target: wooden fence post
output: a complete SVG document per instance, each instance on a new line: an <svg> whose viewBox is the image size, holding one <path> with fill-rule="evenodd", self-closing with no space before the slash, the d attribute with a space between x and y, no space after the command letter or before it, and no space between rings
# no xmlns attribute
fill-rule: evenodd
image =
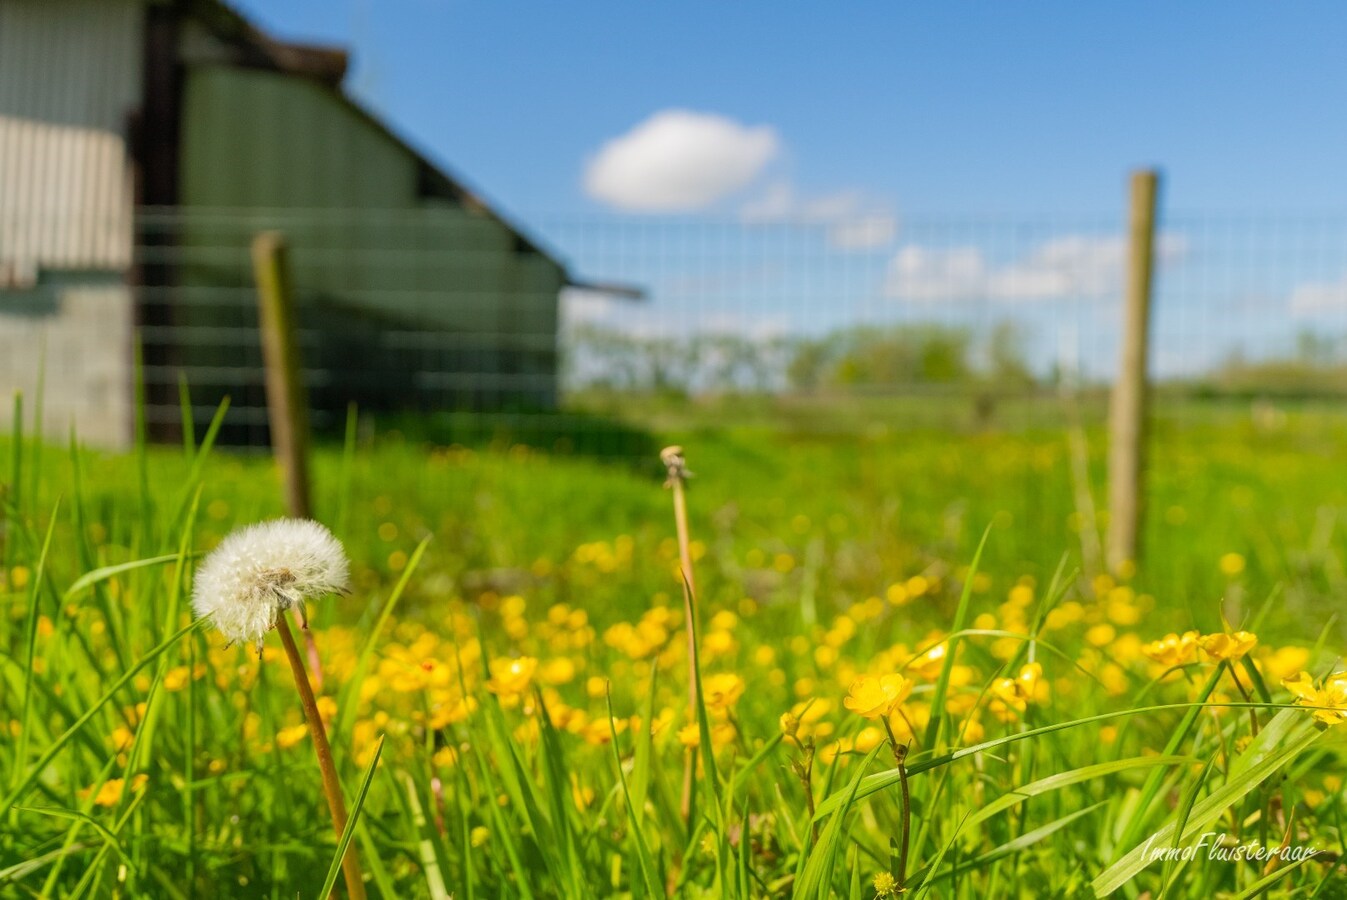
<svg viewBox="0 0 1347 900"><path fill-rule="evenodd" d="M1120 364L1111 396L1109 424L1109 516L1106 545L1107 565L1117 575L1137 562L1144 503L1145 448L1147 427L1147 380L1149 316L1153 282L1156 211L1159 177L1156 170L1139 170L1131 175L1127 263Z"/></svg>
<svg viewBox="0 0 1347 900"><path fill-rule="evenodd" d="M312 518L308 466L309 435L307 402L298 347L293 293L288 264L288 251L284 236L277 231L258 233L251 244L259 307L259 325L265 365L265 385L272 447L281 471L288 515L298 518Z"/></svg>

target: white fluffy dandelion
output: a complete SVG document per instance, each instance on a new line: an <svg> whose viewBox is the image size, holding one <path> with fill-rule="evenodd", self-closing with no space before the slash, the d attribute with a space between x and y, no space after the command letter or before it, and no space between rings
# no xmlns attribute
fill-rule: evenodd
<svg viewBox="0 0 1347 900"><path fill-rule="evenodd" d="M345 593L349 588L349 564L342 545L327 528L310 520L278 519L238 529L226 537L196 571L192 604L198 616L208 617L231 642L254 642L260 647L266 633L276 625L277 617L292 607L303 608L304 602L332 593Z"/></svg>

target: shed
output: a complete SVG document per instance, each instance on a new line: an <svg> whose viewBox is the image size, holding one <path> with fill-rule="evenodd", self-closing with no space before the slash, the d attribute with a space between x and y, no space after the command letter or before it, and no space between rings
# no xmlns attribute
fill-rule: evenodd
<svg viewBox="0 0 1347 900"><path fill-rule="evenodd" d="M548 409L558 402L558 294L572 280L561 262L358 103L343 87L348 58L341 49L280 42L262 32L221 0L0 0L0 392L34 392L42 372L46 426L57 436L74 426L83 440L115 448L133 439L139 369L151 436L173 440L181 427L180 384L189 386L195 421L203 425L226 394L233 400L223 439L235 444L266 440L265 407L248 242L259 229L282 229L291 241L306 377L316 420L340 418L351 401L375 411Z"/></svg>

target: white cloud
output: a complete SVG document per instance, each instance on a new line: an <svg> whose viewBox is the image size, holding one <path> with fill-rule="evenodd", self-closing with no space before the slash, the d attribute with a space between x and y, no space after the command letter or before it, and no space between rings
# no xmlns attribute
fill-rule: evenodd
<svg viewBox="0 0 1347 900"><path fill-rule="evenodd" d="M933 249L914 244L902 248L891 262L884 292L891 297L915 301L959 300L972 299L985 293L989 275L987 264L980 250L973 247L945 249Z"/></svg>
<svg viewBox="0 0 1347 900"><path fill-rule="evenodd" d="M1094 299L1120 293L1126 253L1125 239L1115 236L1068 235L1043 242L1018 259L1003 265L992 265L979 248L970 246L941 249L910 245L903 247L891 261L884 291L890 297L917 302L991 300L1007 302L1064 299ZM1157 248L1157 258L1162 265L1176 263L1187 254L1187 243L1181 235L1161 235Z"/></svg>
<svg viewBox="0 0 1347 900"><path fill-rule="evenodd" d="M579 288L567 287L561 293L560 311L564 326L591 323L599 324L609 319L616 310L620 309L619 302L631 302L615 300L611 295L596 291Z"/></svg>
<svg viewBox="0 0 1347 900"><path fill-rule="evenodd" d="M829 230L829 240L838 249L855 250L864 250L880 248L891 244L897 235L898 225L896 218L892 214L878 213L870 213L856 218L846 219L833 224Z"/></svg>
<svg viewBox="0 0 1347 900"><path fill-rule="evenodd" d="M870 250L890 245L896 237L898 228L896 216L881 204L869 200L859 191L845 190L809 198L798 197L790 183L778 181L768 186L761 196L744 204L740 210L740 220L752 224L785 222L821 225L825 227L829 244L841 250Z"/></svg>
<svg viewBox="0 0 1347 900"><path fill-rule="evenodd" d="M766 315L754 312L728 311L701 312L692 314L683 309L626 300L584 289L568 288L561 295L562 330L579 326L593 326L613 329L631 337L644 338L679 338L695 336L732 336L763 341L784 336L788 331L789 320L784 314Z"/></svg>
<svg viewBox="0 0 1347 900"><path fill-rule="evenodd" d="M1301 284L1292 291L1289 301L1289 306L1292 313L1299 316L1312 315L1318 313L1347 311L1347 274L1335 282L1314 282Z"/></svg>
<svg viewBox="0 0 1347 900"><path fill-rule="evenodd" d="M627 132L603 145L588 164L583 184L590 196L619 209L649 212L674 212L700 210L750 184L780 149L776 131L768 126L749 127L724 116L671 108L657 113Z"/></svg>

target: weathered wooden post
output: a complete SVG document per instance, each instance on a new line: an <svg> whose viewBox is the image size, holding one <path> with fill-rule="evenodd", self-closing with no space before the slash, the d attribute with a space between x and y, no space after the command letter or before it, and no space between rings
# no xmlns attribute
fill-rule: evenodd
<svg viewBox="0 0 1347 900"><path fill-rule="evenodd" d="M313 519L308 464L309 436L308 410L297 337L297 325L285 237L279 232L270 231L257 234L251 244L259 308L259 327L264 359L266 396L272 447L281 472L287 515L296 518ZM302 631L315 688L322 690L323 670L314 638L301 607L296 607L295 618Z"/></svg>
<svg viewBox="0 0 1347 900"><path fill-rule="evenodd" d="M1149 316L1153 282L1156 211L1159 177L1157 170L1139 170L1131 175L1127 262L1120 363L1111 398L1109 428L1109 516L1106 545L1107 566L1116 574L1129 567L1138 560L1140 531L1144 506L1144 478L1147 423L1147 380Z"/></svg>
<svg viewBox="0 0 1347 900"><path fill-rule="evenodd" d="M306 396L296 334L296 320L286 241L282 233L269 231L257 234L253 240L252 251L259 307L259 325L265 365L265 386L272 447L281 471L288 515L298 518L312 518L308 467L309 428Z"/></svg>

